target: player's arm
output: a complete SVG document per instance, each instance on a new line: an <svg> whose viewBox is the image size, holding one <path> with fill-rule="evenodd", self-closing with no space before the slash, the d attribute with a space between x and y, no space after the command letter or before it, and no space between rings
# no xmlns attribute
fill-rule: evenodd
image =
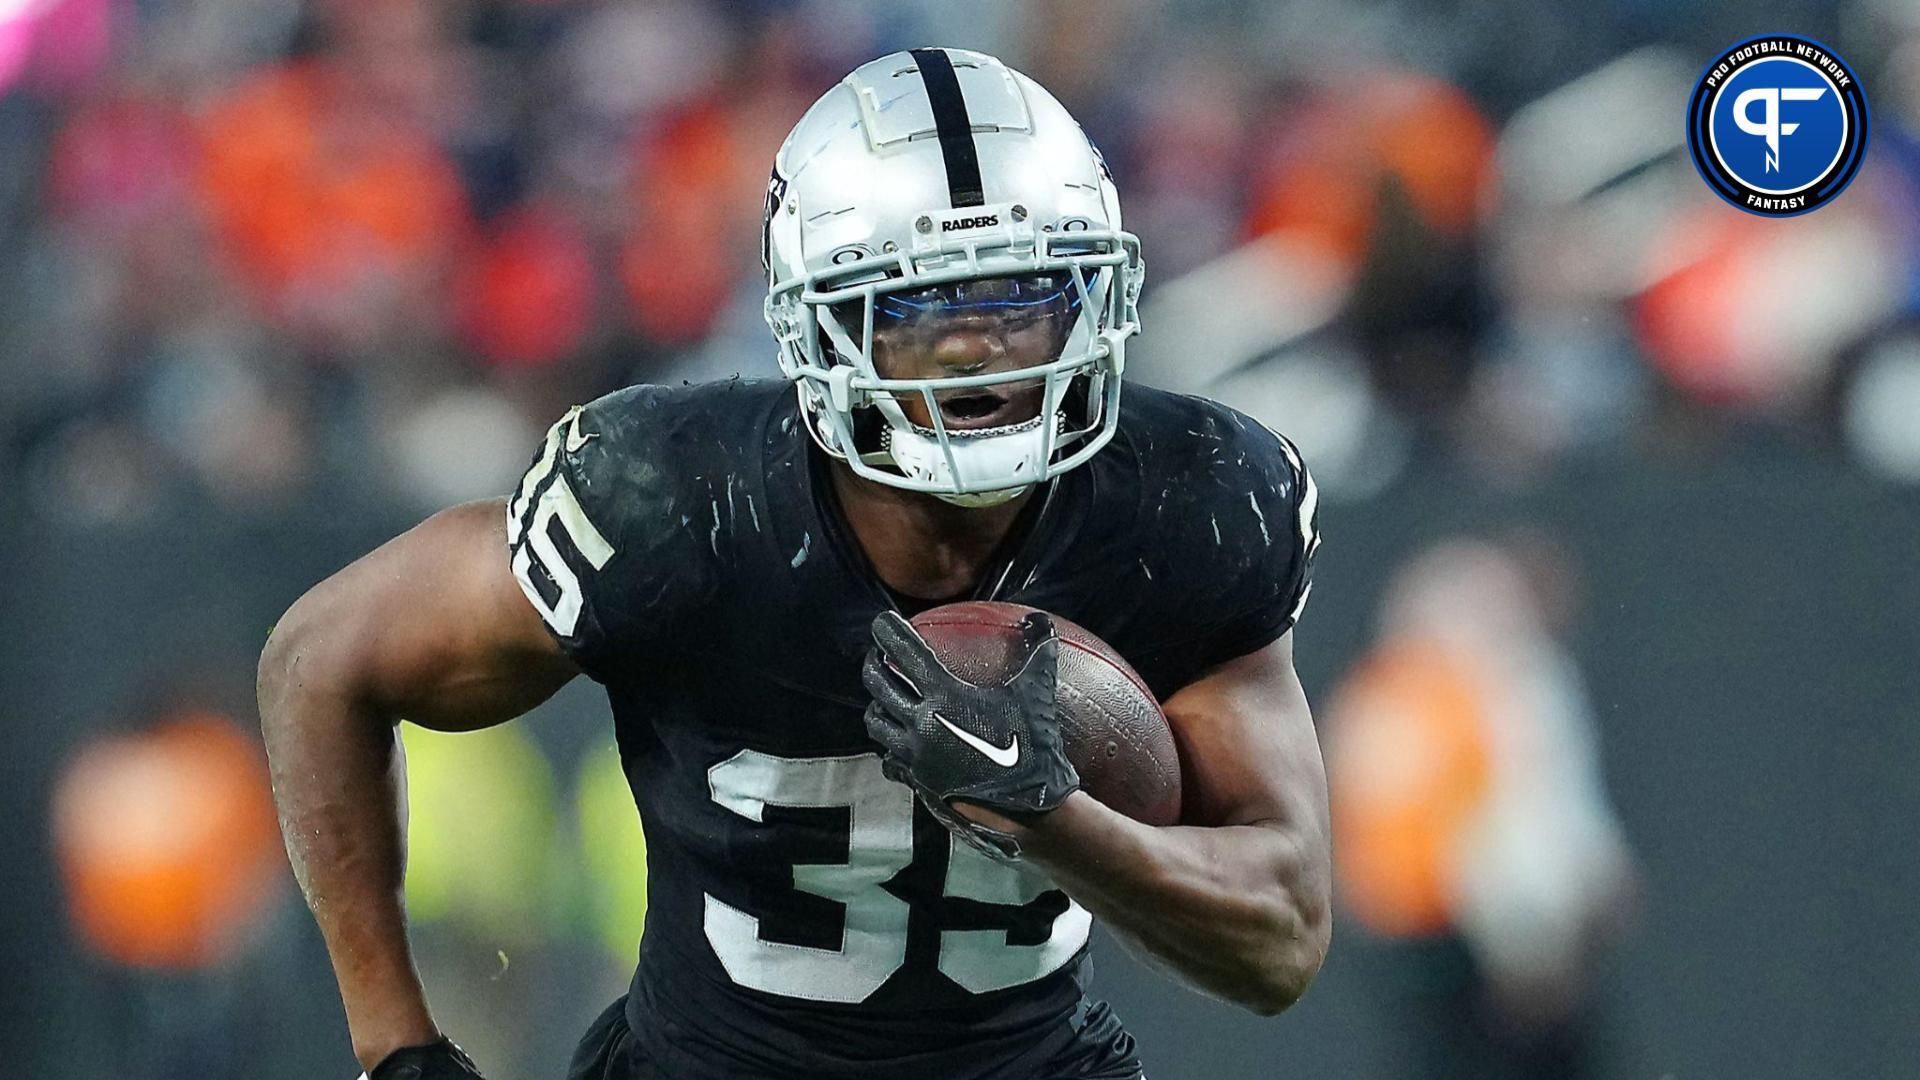
<svg viewBox="0 0 1920 1080"><path fill-rule="evenodd" d="M1157 829L1126 818L1085 793L1063 747L1056 696L1058 640L1048 616L1027 615L1013 676L1001 686L974 685L949 672L904 618L883 612L862 679L875 701L866 714L868 732L884 749L886 775L912 785L955 834L985 850L1028 858L1149 958L1204 991L1270 1015L1298 1000L1320 968L1330 939L1330 848L1324 766L1305 697L1293 669L1291 631L1305 605L1318 538L1316 489L1293 444L1229 415L1247 450L1231 458L1243 468L1244 500L1200 507L1215 552L1181 588L1195 633L1184 639L1200 672L1163 706L1180 745L1186 794L1182 826ZM1011 732L1020 751L1000 758L993 749Z"/></svg>
<svg viewBox="0 0 1920 1080"><path fill-rule="evenodd" d="M403 719L440 730L470 730L511 720L546 699L576 673L509 571L504 505L497 499L444 511L328 578L301 598L274 628L259 663L259 702L280 822L293 869L323 934L342 993L356 1056L369 1070L396 1049L439 1039L409 948L403 900L405 797L403 756L395 725Z"/></svg>
<svg viewBox="0 0 1920 1080"><path fill-rule="evenodd" d="M1302 995L1322 965L1330 940L1330 846L1325 771L1305 695L1293 670L1290 632L1261 650L1226 662L1170 697L1164 708L1181 744L1190 824L1161 829L1141 824L1076 791L1056 810L1018 822L964 802L956 805L967 817L1013 834L1027 858L1148 958L1202 990L1269 1016L1288 1007Z"/></svg>
<svg viewBox="0 0 1920 1080"><path fill-rule="evenodd" d="M869 733L887 750L882 764L888 775L916 787L925 803L962 838L990 852L1022 855L1152 960L1205 991L1267 1015L1298 1000L1321 966L1329 940L1329 849L1324 769L1304 695L1292 669L1290 632L1254 652L1223 662L1172 696L1165 708L1180 743L1187 796L1182 827L1154 828L1121 815L1083 792L1061 745L1054 695L1058 642L1050 619L1036 612L1023 622L1022 659L1008 682L988 687L970 683L949 672L904 619L887 612L875 621L876 646L862 673L874 701L866 716ZM1020 733L1004 761L992 749L1009 730Z"/></svg>

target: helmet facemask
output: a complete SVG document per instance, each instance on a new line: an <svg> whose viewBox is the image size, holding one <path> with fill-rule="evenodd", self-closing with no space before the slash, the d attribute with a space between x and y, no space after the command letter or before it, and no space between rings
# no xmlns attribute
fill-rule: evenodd
<svg viewBox="0 0 1920 1080"><path fill-rule="evenodd" d="M991 505L1086 461L1116 430L1125 339L1137 329L1135 310L1142 273L1137 241L1124 232L1096 232L1077 220L1075 232L1002 228L999 236L918 243L915 252L858 259L773 286L767 314L780 339L782 367L796 380L809 429L821 447L867 479L969 505ZM1009 211L999 221L1021 220Z"/></svg>

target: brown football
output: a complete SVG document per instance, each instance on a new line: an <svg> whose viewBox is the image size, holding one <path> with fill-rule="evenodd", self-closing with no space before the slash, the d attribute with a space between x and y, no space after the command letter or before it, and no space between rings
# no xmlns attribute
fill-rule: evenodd
<svg viewBox="0 0 1920 1080"><path fill-rule="evenodd" d="M1181 803L1181 778L1176 747L1169 723L1151 691L1131 666L1105 643L1074 622L1052 615L1060 639L1057 694L1065 749L1089 794L1119 812L1150 825L1177 824ZM1002 684L1012 676L1022 619L1036 609L1004 602L965 602L935 607L910 620L937 657L956 675L980 685Z"/></svg>

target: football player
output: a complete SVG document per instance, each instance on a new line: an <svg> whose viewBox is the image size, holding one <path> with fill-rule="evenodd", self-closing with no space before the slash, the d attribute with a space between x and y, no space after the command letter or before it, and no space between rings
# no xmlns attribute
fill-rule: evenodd
<svg viewBox="0 0 1920 1080"><path fill-rule="evenodd" d="M1319 969L1329 942L1329 846L1322 760L1290 653L1316 543L1314 486L1290 443L1226 406L1122 383L1144 266L1102 159L1063 106L1026 76L976 52L924 48L885 56L854 71L805 113L779 152L765 204L766 309L785 379L624 389L560 418L510 499L444 511L312 589L276 627L261 662L260 702L286 844L335 966L356 1053L375 1080L471 1078L478 1070L436 1027L410 956L402 899L404 779L396 722L466 730L516 718L582 672L607 688L621 755L649 843L647 924L631 989L592 1024L573 1062L573 1077L1138 1077L1135 1043L1106 1005L1086 1000L1078 977L1095 915L1155 965L1201 990L1267 1016L1293 1004ZM1057 731L1051 620L1028 619L1024 670L1008 687L974 687L944 670L902 616L966 598L1008 600L1078 621L1128 658L1163 702L1182 754L1183 825L1150 828L1081 792ZM952 724L914 724L931 707Z"/></svg>

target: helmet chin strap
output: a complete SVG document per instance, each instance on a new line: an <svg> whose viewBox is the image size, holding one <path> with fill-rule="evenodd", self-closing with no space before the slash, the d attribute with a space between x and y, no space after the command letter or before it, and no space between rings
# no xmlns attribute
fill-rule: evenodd
<svg viewBox="0 0 1920 1080"><path fill-rule="evenodd" d="M969 508L981 508L999 505L1012 500L1033 486L1029 484L1012 487L971 493L931 492L925 493L952 505ZM885 448L860 454L859 459L862 463L879 468L898 467L895 458Z"/></svg>
<svg viewBox="0 0 1920 1080"><path fill-rule="evenodd" d="M951 463L937 433L917 424L885 426L880 456L911 478L935 481L943 487L965 488L1001 477L1016 481L1009 485L969 491L933 491L933 495L956 506L978 507L998 505L1015 498L1045 475L1046 462L1040 459L1042 418L1038 418L986 431L948 433ZM1053 423L1062 424L1065 418L1056 412Z"/></svg>

